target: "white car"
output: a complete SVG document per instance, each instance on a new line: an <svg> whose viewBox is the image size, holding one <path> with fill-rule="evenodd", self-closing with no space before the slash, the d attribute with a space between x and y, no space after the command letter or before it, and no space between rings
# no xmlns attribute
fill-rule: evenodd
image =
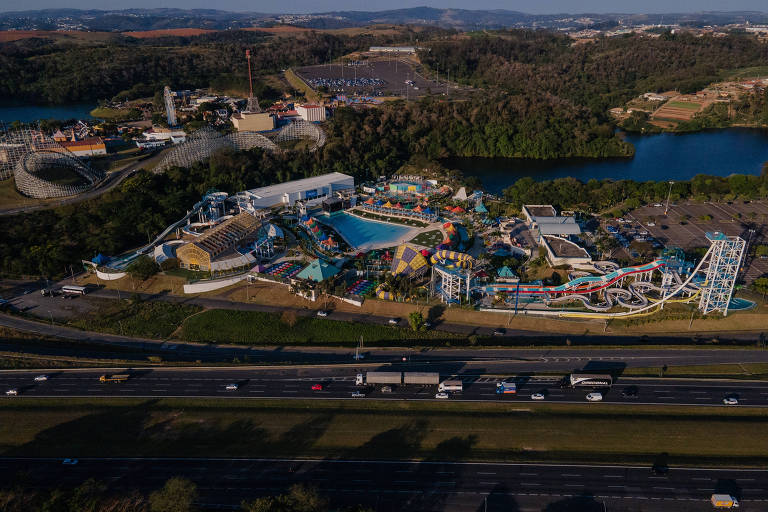
<svg viewBox="0 0 768 512"><path fill-rule="evenodd" d="M9 396L17 396L18 394L18 390L16 389L10 389L6 391L6 395Z"/></svg>
<svg viewBox="0 0 768 512"><path fill-rule="evenodd" d="M726 405L738 405L738 399L734 397L725 397L723 400L723 404Z"/></svg>
<svg viewBox="0 0 768 512"><path fill-rule="evenodd" d="M398 325L399 322L398 319L394 318L390 318L388 321L388 324L393 325Z"/></svg>
<svg viewBox="0 0 768 512"><path fill-rule="evenodd" d="M449 394L446 392L438 392L435 396L436 399L447 399L449 398Z"/></svg>
<svg viewBox="0 0 768 512"><path fill-rule="evenodd" d="M359 391L356 391L351 394L351 397L356 398L364 398L366 395L363 393Z"/></svg>
<svg viewBox="0 0 768 512"><path fill-rule="evenodd" d="M602 401L603 397L601 393L595 393L590 393L586 395L586 400L591 402L595 402Z"/></svg>
<svg viewBox="0 0 768 512"><path fill-rule="evenodd" d="M49 380L47 375L39 375L34 378L35 383L36 382L41 382Z"/></svg>
<svg viewBox="0 0 768 512"><path fill-rule="evenodd" d="M319 310L318 312L317 310L317 316L320 317L327 317L328 315L328 313L327 312L323 310Z"/></svg>
<svg viewBox="0 0 768 512"><path fill-rule="evenodd" d="M531 400L543 400L545 399L545 395L542 393L533 393L531 396Z"/></svg>
<svg viewBox="0 0 768 512"><path fill-rule="evenodd" d="M228 384L225 389L228 391L234 391L238 390L239 386L235 383L230 383L232 384Z"/></svg>

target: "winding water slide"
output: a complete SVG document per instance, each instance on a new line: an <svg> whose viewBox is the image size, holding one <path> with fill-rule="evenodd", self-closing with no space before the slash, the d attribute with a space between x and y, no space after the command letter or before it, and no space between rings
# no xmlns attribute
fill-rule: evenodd
<svg viewBox="0 0 768 512"><path fill-rule="evenodd" d="M557 286L542 286L527 284L493 283L480 288L487 293L496 293L500 292L515 293L526 296L556 295L556 297L544 299L548 305L575 301L579 301L593 313L564 312L559 316L597 318L628 316L641 313L658 307L667 302L688 302L694 299L700 292L699 288L690 284L709 254L709 250L699 264L683 283L678 277L678 285L672 290L668 291L649 282L639 281L631 283L628 290L611 286L616 282L628 276L651 272L666 265L664 259L657 259L647 264L617 269L600 276L582 276ZM604 302L596 304L591 301L589 294L603 290ZM646 298L644 291L654 291L663 295L662 299ZM607 313L615 304L624 307L631 311ZM681 292L690 293L689 297L675 298Z"/></svg>

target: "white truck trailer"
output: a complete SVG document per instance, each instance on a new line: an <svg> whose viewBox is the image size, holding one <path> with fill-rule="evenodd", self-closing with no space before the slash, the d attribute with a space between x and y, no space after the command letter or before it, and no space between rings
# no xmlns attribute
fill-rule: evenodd
<svg viewBox="0 0 768 512"><path fill-rule="evenodd" d="M355 384L359 386L380 384L393 385L400 385L402 382L402 372L366 372L365 374L361 373L357 373Z"/></svg>
<svg viewBox="0 0 768 512"><path fill-rule="evenodd" d="M407 385L409 384L426 385L438 385L440 381L440 375L436 372L403 372L403 383Z"/></svg>

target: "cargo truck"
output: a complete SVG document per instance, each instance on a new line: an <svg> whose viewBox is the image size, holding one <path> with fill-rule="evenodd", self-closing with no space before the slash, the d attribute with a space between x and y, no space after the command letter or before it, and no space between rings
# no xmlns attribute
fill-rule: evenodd
<svg viewBox="0 0 768 512"><path fill-rule="evenodd" d="M439 385L440 377L439 373L433 372L403 372L403 384L434 385Z"/></svg>
<svg viewBox="0 0 768 512"><path fill-rule="evenodd" d="M359 372L356 377L355 384L359 386L367 385L382 384L398 385L402 383L402 372L367 372L364 374Z"/></svg>
<svg viewBox="0 0 768 512"><path fill-rule="evenodd" d="M515 383L503 382L498 382L496 385L496 394L516 394L517 389Z"/></svg>
<svg viewBox="0 0 768 512"><path fill-rule="evenodd" d="M130 374L115 374L109 375L105 374L100 376L99 379L100 382L122 382L128 380Z"/></svg>
<svg viewBox="0 0 768 512"><path fill-rule="evenodd" d="M463 384L461 380L447 380L439 383L438 390L440 392L463 392Z"/></svg>
<svg viewBox="0 0 768 512"><path fill-rule="evenodd" d="M730 495L726 494L713 494L711 497L711 503L714 508L724 509L739 508L739 503L737 499Z"/></svg>

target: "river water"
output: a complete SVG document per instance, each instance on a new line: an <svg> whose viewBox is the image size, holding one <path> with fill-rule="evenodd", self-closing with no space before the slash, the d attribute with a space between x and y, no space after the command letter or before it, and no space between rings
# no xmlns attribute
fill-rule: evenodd
<svg viewBox="0 0 768 512"><path fill-rule="evenodd" d="M0 104L0 121L10 125L13 121L32 122L39 120L56 119L60 120L79 119L91 119L90 112L96 105L93 103L76 103L78 104L58 105L14 105Z"/></svg>
<svg viewBox="0 0 768 512"><path fill-rule="evenodd" d="M530 176L539 181L571 176L586 182L591 179L631 179L642 181L688 180L697 174L725 176L735 173L759 175L763 164L768 161L768 131L763 130L734 128L685 134L628 135L624 138L635 146L635 157L627 159L573 159L539 160L499 158L453 158L444 160L445 167L462 170L466 175L477 176L489 192L498 193L522 177Z"/></svg>

